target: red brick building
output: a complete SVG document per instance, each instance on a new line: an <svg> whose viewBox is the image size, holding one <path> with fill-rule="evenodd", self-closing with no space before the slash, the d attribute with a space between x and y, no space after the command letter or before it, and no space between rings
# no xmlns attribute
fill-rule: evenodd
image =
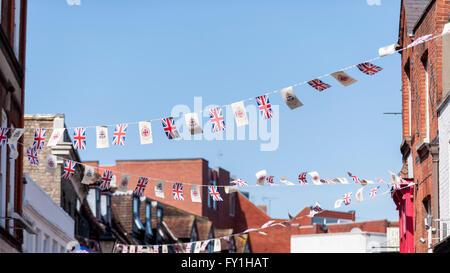
<svg viewBox="0 0 450 273"><path fill-rule="evenodd" d="M432 242L422 243L420 238L428 238L428 234L423 220L428 216L432 216L435 220L439 218L439 177L438 173L439 167L439 147L437 106L441 103L443 90L442 37L407 49L401 52L402 58L401 64L402 84L402 110L403 138L401 149L403 160L403 168L400 175L405 178L413 179L416 184L414 192L414 236L416 252L428 252ZM444 26L449 21L450 5L450 0L403 0L401 4L398 43L402 49L406 47L416 39L429 34L436 35L441 34Z"/></svg>
<svg viewBox="0 0 450 273"><path fill-rule="evenodd" d="M23 117L24 111L25 56L26 38L27 0L5 0L7 1L0 1L1 28L0 26L0 85L1 127L6 128L22 128L24 123ZM22 157L22 152L19 148L19 154L16 160L10 156L11 151L7 144L1 148L0 161L0 252L20 252L22 243L22 233L18 226L21 222L19 217L22 213L22 176L23 172Z"/></svg>

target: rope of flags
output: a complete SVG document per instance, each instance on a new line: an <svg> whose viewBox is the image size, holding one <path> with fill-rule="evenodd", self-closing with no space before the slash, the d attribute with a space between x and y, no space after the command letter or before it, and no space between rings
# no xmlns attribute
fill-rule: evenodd
<svg viewBox="0 0 450 273"><path fill-rule="evenodd" d="M293 221L309 217L311 218L317 215L324 211L319 202L316 202L314 206L312 206L309 214L307 215L295 217L288 217L291 219L278 222L272 219L258 228L251 228L242 232L201 241L197 241L185 243L179 243L155 245L136 245L116 244L114 248L114 253L167 253L170 246L175 253L197 253L204 252L209 244L213 243L215 253L221 251L221 239L230 242L232 237L237 237L243 240L248 240L248 237L243 237L252 232L257 232L262 235L268 236L267 230L276 226L280 226L286 228L293 225ZM392 192L392 191L407 188L413 186L415 183L400 183L395 187L378 195L372 189L370 192L370 199L373 199L378 196L382 196ZM347 192L342 199L338 199L337 203L340 200L348 206L351 202ZM359 197L358 201L363 203L362 197ZM335 208L340 207L340 205L336 207L335 203Z"/></svg>

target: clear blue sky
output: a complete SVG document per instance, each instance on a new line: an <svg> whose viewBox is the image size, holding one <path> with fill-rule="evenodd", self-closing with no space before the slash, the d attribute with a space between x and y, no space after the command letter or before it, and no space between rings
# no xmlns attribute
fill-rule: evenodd
<svg viewBox="0 0 450 273"><path fill-rule="evenodd" d="M168 116L173 106L183 104L193 108L194 96L202 97L204 106L211 104L227 104L307 80L377 56L379 47L397 42L400 1L381 1L381 6L369 5L366 0L278 1L118 1L82 0L80 6L68 6L65 0L28 1L28 26L25 112L29 114L46 113L65 113L68 127L101 125L144 120ZM271 103L280 105L280 142L277 151L260 152L260 141L167 141L160 124L153 124L154 144L140 146L136 126L129 126L126 146L118 148L95 149L95 130L88 129L88 149L80 153L83 160L99 160L101 164L114 164L114 160L203 157L213 166L220 166L254 185L256 172L265 168L278 179L282 174L295 183L299 172L316 170L323 178L346 177L347 170L369 180L379 176L389 181L389 170L397 172L401 169L401 116L385 116L382 112L401 112L400 55L396 54L375 62L385 69L372 78L354 69L347 72L359 81L346 89L330 77L324 80L334 86L321 94L308 86L296 87L295 92L306 106L292 111L283 102L279 94L271 95ZM333 209L334 201L348 191L355 193L358 188L355 184L317 187L263 187L250 189L251 200L257 204L269 203L262 198L272 198L270 216L284 218L319 200L325 209ZM389 194L374 200L342 207L342 211L357 210L357 220L384 219L397 220L397 213Z"/></svg>

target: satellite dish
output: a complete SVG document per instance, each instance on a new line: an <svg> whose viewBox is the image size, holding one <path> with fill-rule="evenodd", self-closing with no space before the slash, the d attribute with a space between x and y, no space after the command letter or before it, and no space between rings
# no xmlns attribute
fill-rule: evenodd
<svg viewBox="0 0 450 273"><path fill-rule="evenodd" d="M362 233L362 230L356 227L354 228L349 232L354 233Z"/></svg>

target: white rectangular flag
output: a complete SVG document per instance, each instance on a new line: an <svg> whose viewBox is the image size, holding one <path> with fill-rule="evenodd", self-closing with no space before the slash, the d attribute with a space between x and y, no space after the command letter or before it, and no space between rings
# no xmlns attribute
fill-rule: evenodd
<svg viewBox="0 0 450 273"><path fill-rule="evenodd" d="M191 185L191 198L192 202L194 202L201 203L201 202L200 185Z"/></svg>
<svg viewBox="0 0 450 273"><path fill-rule="evenodd" d="M334 178L333 181L338 183L345 184L349 184L348 180L345 178Z"/></svg>
<svg viewBox="0 0 450 273"><path fill-rule="evenodd" d="M66 128L54 128L48 142L47 146L52 147L56 146L60 141L63 137L65 129Z"/></svg>
<svg viewBox="0 0 450 273"><path fill-rule="evenodd" d="M160 198L164 198L164 186L165 182L161 180L160 180L156 182L155 187L155 196Z"/></svg>
<svg viewBox="0 0 450 273"><path fill-rule="evenodd" d="M107 148L109 147L108 132L108 127L106 126L97 126L96 129L96 140L97 138L96 144L96 148Z"/></svg>
<svg viewBox="0 0 450 273"><path fill-rule="evenodd" d="M315 185L322 185L322 181L321 183L318 172L314 171L312 172L307 173L311 176L312 180Z"/></svg>
<svg viewBox="0 0 450 273"><path fill-rule="evenodd" d="M117 191L126 192L128 191L128 187L130 179L130 175L126 174L122 174L121 177L120 183Z"/></svg>
<svg viewBox="0 0 450 273"><path fill-rule="evenodd" d="M362 187L358 190L357 191L355 195L356 200L360 202L364 201L363 193L363 189L365 188Z"/></svg>
<svg viewBox="0 0 450 273"><path fill-rule="evenodd" d="M257 179L256 185L259 186L264 186L264 183L267 176L267 172L266 170L262 170L260 171L255 174Z"/></svg>
<svg viewBox="0 0 450 273"><path fill-rule="evenodd" d="M294 109L303 106L303 104L296 96L294 92L292 87L289 87L285 88L280 91L283 99L287 105L290 109Z"/></svg>
<svg viewBox="0 0 450 273"><path fill-rule="evenodd" d="M205 240L207 241L203 241L201 246L200 251L205 251L208 244L210 240Z"/></svg>
<svg viewBox="0 0 450 273"><path fill-rule="evenodd" d="M152 135L151 122L149 121L140 121L139 124L139 128L140 142L143 146L145 144L149 144L153 143Z"/></svg>
<svg viewBox="0 0 450 273"><path fill-rule="evenodd" d="M224 189L226 194L229 194L234 192L238 192L238 186L236 185L232 186L225 186Z"/></svg>
<svg viewBox="0 0 450 273"><path fill-rule="evenodd" d="M194 112L195 113L189 113L184 115L187 128L191 134L191 135L198 134L202 134L203 132L203 131L199 122L198 114Z"/></svg>
<svg viewBox="0 0 450 273"><path fill-rule="evenodd" d="M20 137L24 134L25 130L26 129L20 128L16 128L18 129L11 129L11 136L9 137L7 142L8 144L17 143Z"/></svg>
<svg viewBox="0 0 450 273"><path fill-rule="evenodd" d="M242 101L231 104L231 105L235 118L237 127L239 127L244 126L248 124L248 119L244 103L245 102Z"/></svg>
<svg viewBox="0 0 450 273"><path fill-rule="evenodd" d="M288 186L294 186L295 184L287 180L285 176L281 176L280 181L282 183Z"/></svg>
<svg viewBox="0 0 450 273"><path fill-rule="evenodd" d="M341 199L339 199L335 201L334 208L340 208L342 204L343 200Z"/></svg>
<svg viewBox="0 0 450 273"><path fill-rule="evenodd" d="M214 252L220 252L221 250L221 243L220 239L214 239Z"/></svg>
<svg viewBox="0 0 450 273"><path fill-rule="evenodd" d="M345 86L348 86L357 82L357 80L353 78L349 75L346 73L342 71L338 71L331 74L338 82Z"/></svg>
<svg viewBox="0 0 450 273"><path fill-rule="evenodd" d="M159 246L158 245L154 245L153 248L153 253L159 253Z"/></svg>
<svg viewBox="0 0 450 273"><path fill-rule="evenodd" d="M130 253L136 253L136 246L134 245L130 245L129 252Z"/></svg>
<svg viewBox="0 0 450 273"><path fill-rule="evenodd" d="M47 154L46 161L46 171L49 172L54 172L56 170L57 166L57 158L56 156L51 154Z"/></svg>
<svg viewBox="0 0 450 273"><path fill-rule="evenodd" d="M88 185L92 183L96 176L95 173L95 169L93 166L85 165L84 166L84 175L81 183L84 184Z"/></svg>
<svg viewBox="0 0 450 273"><path fill-rule="evenodd" d="M168 253L168 246L166 245L162 245L162 253Z"/></svg>
<svg viewBox="0 0 450 273"><path fill-rule="evenodd" d="M386 46L379 49L379 56L382 57L394 54L396 51L396 47L400 45L397 44L393 44Z"/></svg>
<svg viewBox="0 0 450 273"><path fill-rule="evenodd" d="M194 253L200 253L201 246L201 242L196 242L195 245L194 249Z"/></svg>
<svg viewBox="0 0 450 273"><path fill-rule="evenodd" d="M10 157L14 159L17 159L19 155L19 152L17 148L17 142L12 142L14 143L8 143L8 145L10 149Z"/></svg>

